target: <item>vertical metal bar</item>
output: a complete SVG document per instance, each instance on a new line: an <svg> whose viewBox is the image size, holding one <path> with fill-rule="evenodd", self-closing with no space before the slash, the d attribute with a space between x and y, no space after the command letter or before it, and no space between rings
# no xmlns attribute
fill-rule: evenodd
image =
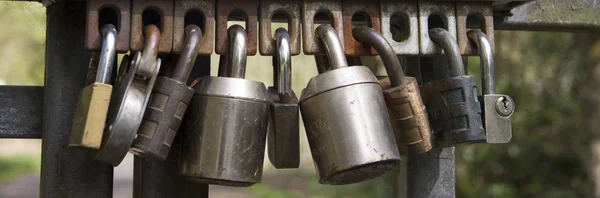
<svg viewBox="0 0 600 198"><path fill-rule="evenodd" d="M85 42L86 11L85 2L76 3L54 3L47 8L46 54L45 83L43 102L42 164L41 173L40 197L59 198L79 197L100 198L112 198L113 167L99 161L92 160L92 152L67 147L71 125L80 89L84 87L90 54L84 50Z"/></svg>
<svg viewBox="0 0 600 198"><path fill-rule="evenodd" d="M154 162L148 161L136 156L134 160L134 198L161 198L166 197L189 198L208 198L208 185L193 182L181 176L177 173L178 167L178 161L182 142L180 132L176 136L168 156L166 160ZM195 64L189 79L190 82L197 77L206 76L210 75L210 56L199 56L196 60Z"/></svg>
<svg viewBox="0 0 600 198"><path fill-rule="evenodd" d="M455 190L456 186L455 177L455 147L438 148L426 153L418 155L411 155L403 159L403 163L406 163L407 169L396 176L394 184L395 185L394 192L395 197L423 198L444 197L455 197ZM416 77L421 80L419 84L423 84L443 79L448 77L448 65L446 57L411 57L406 59L407 67L407 75ZM400 185L407 185L405 187Z"/></svg>

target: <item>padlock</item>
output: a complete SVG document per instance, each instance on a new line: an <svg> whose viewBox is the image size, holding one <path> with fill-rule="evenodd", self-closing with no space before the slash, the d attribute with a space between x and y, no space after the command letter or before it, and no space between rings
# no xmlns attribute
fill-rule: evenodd
<svg viewBox="0 0 600 198"><path fill-rule="evenodd" d="M244 79L246 66L247 38L245 29L238 25L232 25L228 31L230 47L227 64L229 69L225 76L213 77L204 77L194 86L195 92L184 120L182 134L184 140L179 165L179 173L193 180L204 183L233 186L250 186L261 181L269 111L269 101L266 87L263 83Z"/></svg>
<svg viewBox="0 0 600 198"><path fill-rule="evenodd" d="M277 55L273 56L274 78L274 86L268 88L270 103L270 115L268 133L268 156L272 165L277 168L298 168L300 163L299 128L299 118L298 99L291 87L291 56L289 36L287 31L282 28L278 28L275 33L277 49L276 48Z"/></svg>
<svg viewBox="0 0 600 198"><path fill-rule="evenodd" d="M400 157L391 126L381 88L375 76L367 67L361 66L348 67L340 40L335 31L330 25L321 25L315 31L323 43L328 54L331 70L313 77L303 91L300 100L300 108L317 174L321 184L341 185L354 183L374 178L388 172L397 166L400 161Z"/></svg>
<svg viewBox="0 0 600 198"><path fill-rule="evenodd" d="M162 76L157 78L149 103L146 109L144 117L130 151L135 154L150 160L165 160L168 154L185 112L193 94L194 90L186 84L196 59L202 37L201 29L196 25L192 24L185 27L185 40L184 48L174 68L174 71L171 77Z"/></svg>
<svg viewBox="0 0 600 198"><path fill-rule="evenodd" d="M128 56L125 56L122 61L116 83L116 88L111 97L111 103L109 108L108 119L102 141L101 149L96 154L95 159L100 160L115 166L119 165L129 150L135 138L138 129L140 125L160 68L161 60L157 58L160 32L157 26L151 24L145 26L144 33L146 38L143 52L136 52L130 63Z"/></svg>
<svg viewBox="0 0 600 198"><path fill-rule="evenodd" d="M468 31L468 38L476 45L479 50L481 63L482 95L478 97L481 102L481 108L483 112L482 118L485 129L486 141L488 143L509 143L512 137L511 117L515 109L514 101L508 95L495 94L495 68L493 56L493 49L492 45L485 34L481 30L476 29Z"/></svg>
<svg viewBox="0 0 600 198"><path fill-rule="evenodd" d="M381 58L388 75L389 86L385 87L382 84L383 93L388 109L389 114L400 153L404 155L409 154L418 154L427 152L432 149L431 128L427 116L424 103L423 103L416 79L412 77L405 76L399 61L391 44L379 33L371 28L363 26L354 28L352 32L354 38L362 43L365 43L374 48Z"/></svg>
<svg viewBox="0 0 600 198"><path fill-rule="evenodd" d="M428 118L434 133L436 146L445 147L465 143L473 143L485 141L485 134L482 123L481 116L481 107L477 97L477 90L475 77L471 75L467 76L463 66L462 57L456 41L452 35L444 29L438 28L434 28L429 31L429 37L443 49L448 59L450 77L420 86L420 90L428 113Z"/></svg>
<svg viewBox="0 0 600 198"><path fill-rule="evenodd" d="M95 82L82 89L80 93L71 130L69 142L69 147L80 147L94 149L99 149L101 145L104 128L109 106L112 90L111 79L113 71L115 67L116 49L116 36L117 38L116 28L111 24L107 24L102 29L103 38L102 43L102 47L96 74ZM91 63L90 67L97 67Z"/></svg>

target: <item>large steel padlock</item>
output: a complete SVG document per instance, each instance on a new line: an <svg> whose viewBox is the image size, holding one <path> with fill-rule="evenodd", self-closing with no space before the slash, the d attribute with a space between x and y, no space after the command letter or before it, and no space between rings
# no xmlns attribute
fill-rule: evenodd
<svg viewBox="0 0 600 198"><path fill-rule="evenodd" d="M160 68L161 60L157 59L160 31L156 25L145 25L144 34L146 38L143 52L136 52L130 63L128 55L123 58L116 81L116 89L111 98L106 129L102 141L101 149L96 154L95 159L100 160L115 166L119 165L129 150L135 138L138 129L140 125Z"/></svg>
<svg viewBox="0 0 600 198"><path fill-rule="evenodd" d="M179 164L179 173L193 180L204 183L232 186L250 186L261 181L267 129L269 114L269 102L266 87L263 83L244 79L246 63L247 38L245 29L238 25L234 25L229 28L228 33L230 41L230 51L226 62L229 69L220 77L202 77L194 87L195 92L184 120L182 132L183 140L182 152Z"/></svg>
<svg viewBox="0 0 600 198"><path fill-rule="evenodd" d="M476 29L468 31L468 36L471 41L476 44L480 54L482 78L482 95L478 97L481 102L481 108L483 112L482 117L485 133L487 143L509 143L512 137L511 117L515 109L514 101L509 96L500 94L495 94L495 76L494 72L495 68L492 47L486 35L481 30Z"/></svg>
<svg viewBox="0 0 600 198"><path fill-rule="evenodd" d="M185 43L184 48L174 68L173 74L169 77L163 76L157 78L150 100L146 109L144 117L130 151L135 154L150 160L164 160L166 159L172 144L193 94L195 91L186 84L200 48L200 41L202 37L201 29L196 25L191 24L185 28Z"/></svg>
<svg viewBox="0 0 600 198"><path fill-rule="evenodd" d="M81 90L77 104L69 139L69 147L80 147L94 149L99 149L101 145L103 135L113 87L111 83L113 71L116 67L115 63L116 55L116 39L117 35L116 28L111 24L107 24L102 29L103 38L102 43L102 47L99 58L93 57L90 66L88 77L92 77L95 72L95 81ZM95 65L95 60L98 60L98 65Z"/></svg>
<svg viewBox="0 0 600 198"><path fill-rule="evenodd" d="M464 143L472 143L485 141L485 133L482 125L480 104L477 97L476 77L471 75L466 76L461 55L456 41L447 30L439 28L434 28L429 31L430 38L436 43L442 47L448 59L450 77L420 86L421 93L427 109L429 121L434 132L436 145L441 147L452 146Z"/></svg>
<svg viewBox="0 0 600 198"><path fill-rule="evenodd" d="M270 104L270 115L268 133L268 156L272 165L277 168L298 168L300 163L299 128L299 118L298 99L291 87L291 55L289 37L288 32L282 28L278 28L275 33L277 49L277 55L273 56L274 78L274 86L268 88Z"/></svg>
<svg viewBox="0 0 600 198"><path fill-rule="evenodd" d="M356 39L373 47L377 52L381 58L389 77L387 80L380 80L383 89L383 93L386 103L400 153L404 155L409 154L418 154L427 152L432 149L432 133L429 122L427 118L427 113L419 89L416 79L412 77L405 76L399 61L392 47L381 34L369 27L358 27L353 29L353 35Z"/></svg>
<svg viewBox="0 0 600 198"><path fill-rule="evenodd" d="M348 67L340 41L334 29L329 25L321 25L315 30L327 49L331 70L312 78L303 92L300 99L300 107L305 126L310 148L320 183L336 185L350 184L374 178L388 172L398 165L400 161L400 157L391 126L381 88L376 78L368 68L363 66Z"/></svg>

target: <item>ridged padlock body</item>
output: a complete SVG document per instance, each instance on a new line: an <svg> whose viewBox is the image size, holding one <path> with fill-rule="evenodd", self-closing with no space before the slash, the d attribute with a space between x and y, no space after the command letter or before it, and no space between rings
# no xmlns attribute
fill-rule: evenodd
<svg viewBox="0 0 600 198"><path fill-rule="evenodd" d="M383 88L383 94L389 111L390 117L400 152L403 155L425 153L432 149L432 131L427 116L427 112L424 104L422 100L418 85L416 79L412 77L403 77L408 82L401 86L392 88L389 82L389 78L379 81Z"/></svg>
<svg viewBox="0 0 600 198"><path fill-rule="evenodd" d="M288 103L280 103L278 91L276 87L270 87L268 88L270 104L270 115L268 131L268 157L272 164L277 168L298 168L300 163L299 136L299 114L298 101L297 97L293 91L291 91L291 101Z"/></svg>
<svg viewBox="0 0 600 198"><path fill-rule="evenodd" d="M112 85L95 82L94 83L84 88L80 93L75 112L74 119L70 135L69 146L83 147L96 149L100 148L109 106L112 90Z"/></svg>
<svg viewBox="0 0 600 198"><path fill-rule="evenodd" d="M158 77L156 82L142 122L138 131L137 135L130 152L148 159L155 160L162 160L166 159L173 141L182 121L186 110L194 92L194 90L185 84L166 77Z"/></svg>
<svg viewBox="0 0 600 198"><path fill-rule="evenodd" d="M452 146L457 144L481 142L486 140L481 118L481 107L477 97L477 93L476 80L474 76L457 76L426 84L420 87L421 93L428 112L428 117L435 136L435 141L438 146Z"/></svg>
<svg viewBox="0 0 600 198"><path fill-rule="evenodd" d="M269 104L266 87L263 83L243 79L220 77L203 77L195 87L195 92L185 117L182 130L183 140L182 153L179 164L179 173L192 179L204 183L234 186L249 186L261 181L268 119Z"/></svg>
<svg viewBox="0 0 600 198"><path fill-rule="evenodd" d="M374 178L387 172L397 166L400 161L400 157L393 134L382 92L376 78L368 68L360 66L340 68L320 74L310 80L300 99L300 107L312 155L320 183L329 184L349 184Z"/></svg>

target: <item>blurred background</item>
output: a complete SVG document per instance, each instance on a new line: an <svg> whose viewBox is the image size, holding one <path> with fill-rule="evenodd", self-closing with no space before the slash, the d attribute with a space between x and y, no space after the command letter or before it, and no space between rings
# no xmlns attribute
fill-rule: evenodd
<svg viewBox="0 0 600 198"><path fill-rule="evenodd" d="M513 118L513 139L509 145L480 145L461 146L456 149L457 197L600 197L600 135L597 131L600 125L600 36L590 34L533 32L496 31L496 61L497 92L509 95L515 100L517 108ZM40 3L0 2L0 59L0 84L17 85L43 85L45 42L45 9ZM301 132L302 163L300 168L295 170L275 170L266 158L263 182L248 188L210 187L210 197L392 197L391 174L369 181L347 186L330 186L318 184L304 132ZM41 148L41 140L0 140L0 197L38 197ZM310 78L317 74L313 56L293 56L293 87L298 95ZM115 197L131 197L133 158L130 154L121 165L115 169ZM271 57L248 57L247 79L262 81L268 86L272 84ZM373 68L377 74L386 74L376 58L363 58L364 63ZM479 75L479 57L469 57L469 74ZM214 54L211 58L211 73L215 76L219 57Z"/></svg>

